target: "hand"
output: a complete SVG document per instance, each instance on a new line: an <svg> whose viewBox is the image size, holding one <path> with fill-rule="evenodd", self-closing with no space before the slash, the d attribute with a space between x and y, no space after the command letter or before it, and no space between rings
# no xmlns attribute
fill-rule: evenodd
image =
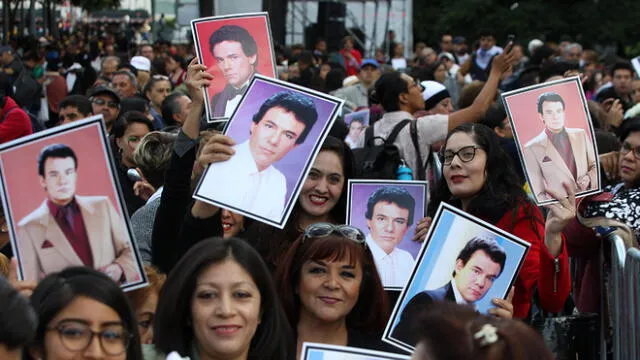
<svg viewBox="0 0 640 360"><path fill-rule="evenodd" d="M510 70L515 60L514 54L512 52L513 45L511 44L506 47L502 53L498 55L493 58L491 67L491 71L495 71L501 74Z"/></svg>
<svg viewBox="0 0 640 360"><path fill-rule="evenodd" d="M232 147L235 143L234 140L227 136L220 134L214 134L205 145L198 160L205 168L208 164L226 161L236 152Z"/></svg>
<svg viewBox="0 0 640 360"><path fill-rule="evenodd" d="M583 190L582 191L589 189L591 180L588 174L586 174L577 179L577 183L579 190Z"/></svg>
<svg viewBox="0 0 640 360"><path fill-rule="evenodd" d="M563 186L567 193L567 197L564 197L555 191L549 188L545 189L546 191L553 199L558 200L558 203L550 204L544 206L549 210L545 225L545 232L555 234L561 232L571 219L572 220L576 215L576 206L575 193L572 187L568 183L563 183Z"/></svg>
<svg viewBox="0 0 640 360"><path fill-rule="evenodd" d="M115 283L120 283L123 273L122 267L115 263L111 263L98 269L101 273L102 272L112 279Z"/></svg>
<svg viewBox="0 0 640 360"><path fill-rule="evenodd" d="M425 217L420 220L416 225L414 235L412 239L414 241L422 242L424 241L432 221L432 217Z"/></svg>
<svg viewBox="0 0 640 360"><path fill-rule="evenodd" d="M200 104L204 101L202 89L204 87L208 87L214 78L214 76L206 71L207 67L198 63L197 57L192 60L187 69L187 76L185 81L189 95L193 103Z"/></svg>
<svg viewBox="0 0 640 360"><path fill-rule="evenodd" d="M514 310L512 302L514 294L514 287L512 287L509 292L507 299L503 299L497 298L492 299L492 303L497 306L488 310L488 313L497 317L505 319L512 319Z"/></svg>
<svg viewBox="0 0 640 360"><path fill-rule="evenodd" d="M618 168L619 152L615 151L599 155L600 165L609 180L616 180L618 177Z"/></svg>
<svg viewBox="0 0 640 360"><path fill-rule="evenodd" d="M143 181L138 181L134 184L133 188L134 194L145 201L148 201L151 196L156 192L156 189L149 183L145 180Z"/></svg>
<svg viewBox="0 0 640 360"><path fill-rule="evenodd" d="M37 281L24 281L18 280L18 263L15 257L11 259L11 267L10 272L7 279L12 287L22 295L26 297L30 297L37 285Z"/></svg>
<svg viewBox="0 0 640 360"><path fill-rule="evenodd" d="M605 123L608 128L612 126L617 128L621 125L624 119L624 110L622 105L619 99L610 98L603 102L603 107L606 111L606 118Z"/></svg>

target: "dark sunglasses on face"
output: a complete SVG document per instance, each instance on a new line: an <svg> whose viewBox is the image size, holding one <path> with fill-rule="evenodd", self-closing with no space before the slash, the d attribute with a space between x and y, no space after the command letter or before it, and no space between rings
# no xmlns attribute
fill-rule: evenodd
<svg viewBox="0 0 640 360"><path fill-rule="evenodd" d="M450 165L456 155L459 157L460 161L465 162L469 162L473 160L476 154L476 150L481 148L474 146L466 146L461 148L456 152L449 150L445 150L442 155L442 160L444 165Z"/></svg>
<svg viewBox="0 0 640 360"><path fill-rule="evenodd" d="M346 225L336 225L322 222L309 225L305 230L303 235L302 242L303 242L310 238L325 237L333 234L337 234L362 245L366 248L365 236L363 232L358 228Z"/></svg>
<svg viewBox="0 0 640 360"><path fill-rule="evenodd" d="M92 104L93 103L100 106L106 105L111 108L118 108L120 107L119 103L118 103L114 101L107 101L103 99L99 98L95 98L92 100Z"/></svg>

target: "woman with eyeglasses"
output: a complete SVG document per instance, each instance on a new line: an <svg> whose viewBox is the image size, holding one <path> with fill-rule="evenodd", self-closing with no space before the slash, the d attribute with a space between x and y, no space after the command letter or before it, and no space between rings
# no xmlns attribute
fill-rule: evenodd
<svg viewBox="0 0 640 360"><path fill-rule="evenodd" d="M290 331L286 317L280 304L269 271L257 252L243 240L236 238L224 239L219 237L204 240L195 245L182 257L168 277L159 299L154 326L154 345L144 347L145 360L165 360L169 354L176 352L181 357L206 360L239 359L287 360L293 358Z"/></svg>
<svg viewBox="0 0 640 360"><path fill-rule="evenodd" d="M150 112L153 118L153 124L156 130L161 130L166 126L162 116L162 103L172 90L172 84L167 76L163 75L152 75L144 88L143 92L145 96L149 101L150 105Z"/></svg>
<svg viewBox="0 0 640 360"><path fill-rule="evenodd" d="M640 218L637 214L637 210L640 205L640 117L625 119L618 132L622 143L619 151L600 155L600 163L603 168L608 169L608 177L620 181L617 184L606 186L603 193L585 198L581 203L578 212L581 216L570 223L564 231L567 241L567 247L576 270L574 281L575 285L574 298L577 308L582 312L601 313L600 303L602 290L600 255L601 255L603 238L614 232L622 237L628 247L633 244L633 237L640 240Z"/></svg>
<svg viewBox="0 0 640 360"><path fill-rule="evenodd" d="M142 344L151 344L153 337L153 324L160 292L166 280L166 275L161 273L153 266L145 264L144 268L149 284L148 286L127 292L126 294L132 305L137 319L140 340Z"/></svg>
<svg viewBox="0 0 640 360"><path fill-rule="evenodd" d="M128 170L136 168L133 159L133 155L141 140L146 134L154 130L153 125L149 119L143 114L137 111L130 111L125 113L117 119L112 128L111 133L111 137L115 144L116 153L115 158L118 164L117 168L118 176L127 207L129 216L132 216L135 211L146 203L144 200L135 195L133 188L136 181L130 178L127 174Z"/></svg>
<svg viewBox="0 0 640 360"><path fill-rule="evenodd" d="M44 359L51 360L76 359L143 360L135 316L122 290L107 276L95 270L84 267L73 267L49 275L39 283L31 296L31 302L38 315L38 326L35 340L28 350L31 359Z"/></svg>
<svg viewBox="0 0 640 360"><path fill-rule="evenodd" d="M561 310L568 296L571 285L566 247L561 233L565 226L575 215L575 196L569 185L565 184L569 197L564 198L550 190L546 191L560 202L546 206L548 213L546 221L539 210L528 198L520 184L510 159L502 149L497 136L490 128L479 124L464 124L452 130L448 135L442 148L443 171L444 179L435 193L434 200L430 204L430 212L433 213L441 201L447 202L508 232L530 243L531 247L515 282L512 306L497 299L493 301L497 307L489 311L493 314L504 317L527 318L533 299L534 288L538 288L539 306L544 310L555 313Z"/></svg>
<svg viewBox="0 0 640 360"><path fill-rule="evenodd" d="M312 342L375 349L381 349L380 335L388 317L387 298L370 250L366 248L365 236L360 229L345 225L335 225L328 223L317 223L307 226L303 234L292 244L277 269L276 281L281 299L290 324L297 338L296 354L300 354L303 342Z"/></svg>

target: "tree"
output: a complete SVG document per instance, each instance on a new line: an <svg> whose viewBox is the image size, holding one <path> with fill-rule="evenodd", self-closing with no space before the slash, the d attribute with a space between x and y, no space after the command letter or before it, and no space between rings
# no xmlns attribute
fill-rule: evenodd
<svg viewBox="0 0 640 360"><path fill-rule="evenodd" d="M567 35L584 45L612 43L630 45L635 45L640 37L640 28L636 26L638 13L640 13L640 0L576 0L569 2L550 0L526 0L515 2L511 0L459 0L455 1L433 0L414 0L414 40L419 41L426 41L430 44L438 44L440 35L445 32L465 36L469 43L477 39L477 32L483 28L491 28L497 33L499 45L504 43L508 34L516 34L518 39L524 43L534 38L551 41L559 41L562 36Z"/></svg>

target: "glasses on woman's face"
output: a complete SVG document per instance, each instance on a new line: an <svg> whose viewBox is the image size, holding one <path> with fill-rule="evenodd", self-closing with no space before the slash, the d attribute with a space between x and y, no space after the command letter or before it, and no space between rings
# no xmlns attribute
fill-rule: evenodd
<svg viewBox="0 0 640 360"><path fill-rule="evenodd" d="M54 327L48 328L47 331L56 331L64 348L72 352L80 352L86 350L90 345L95 335L96 336L104 353L110 356L117 356L125 353L129 345L132 335L128 333L122 324L112 324L103 326L100 332L94 332L87 323L76 321L63 321Z"/></svg>
<svg viewBox="0 0 640 360"><path fill-rule="evenodd" d="M631 151L633 150L633 154L635 158L635 159L640 160L640 146L633 147L632 145L625 141L622 145L620 151L623 155L625 155Z"/></svg>
<svg viewBox="0 0 640 360"><path fill-rule="evenodd" d="M466 146L461 148L456 152L449 150L445 150L442 156L443 161L444 165L450 165L456 155L457 155L462 162L469 162L473 160L476 154L476 150L481 148L474 146Z"/></svg>
<svg viewBox="0 0 640 360"><path fill-rule="evenodd" d="M360 229L346 225L336 225L328 223L315 223L307 227L304 232L302 242L310 238L325 237L333 234L337 234L363 245L366 249L365 235Z"/></svg>

